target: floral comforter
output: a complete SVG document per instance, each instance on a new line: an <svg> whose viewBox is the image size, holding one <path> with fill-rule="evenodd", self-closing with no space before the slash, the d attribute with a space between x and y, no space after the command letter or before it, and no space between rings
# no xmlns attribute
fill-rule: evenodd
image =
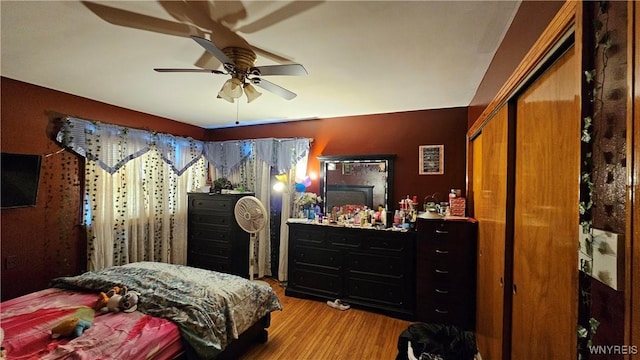
<svg viewBox="0 0 640 360"><path fill-rule="evenodd" d="M205 359L213 358L226 348L227 344L263 316L273 311L282 309L280 301L275 293L270 287L244 279L238 276L178 265L153 262L139 262L86 273L72 277L65 277L54 279L52 286L70 289L87 289L106 292L113 286L123 286L140 293L138 310L149 315L170 319L180 327L182 336L193 348L200 358Z"/></svg>

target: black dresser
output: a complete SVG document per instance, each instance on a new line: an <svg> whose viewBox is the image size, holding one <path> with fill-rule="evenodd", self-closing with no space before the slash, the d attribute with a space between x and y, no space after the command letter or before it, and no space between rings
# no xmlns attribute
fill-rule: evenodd
<svg viewBox="0 0 640 360"><path fill-rule="evenodd" d="M249 193L239 194L224 194L188 193L188 245L187 265L241 276L249 279L249 234L240 228L234 217L234 208L237 201L244 196L253 195Z"/></svg>
<svg viewBox="0 0 640 360"><path fill-rule="evenodd" d="M288 296L313 298L323 300L339 299L358 307L384 313L401 318L410 319L414 318L415 300L415 233L341 227L337 226L295 223L289 223L289 234L288 281L285 293Z"/></svg>
<svg viewBox="0 0 640 360"><path fill-rule="evenodd" d="M418 218L417 223L416 260L416 317L418 321L454 325L458 326L467 330L474 330L475 322L477 228L477 223L474 219L462 220L435 220Z"/></svg>

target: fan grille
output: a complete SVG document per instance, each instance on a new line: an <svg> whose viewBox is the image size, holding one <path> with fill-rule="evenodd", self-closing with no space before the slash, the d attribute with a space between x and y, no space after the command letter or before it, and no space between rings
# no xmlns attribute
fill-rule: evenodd
<svg viewBox="0 0 640 360"><path fill-rule="evenodd" d="M267 214L265 208L257 197L250 196L246 196L240 199L239 199L235 206L234 212L236 220L242 229L249 233L256 233L262 230L266 226Z"/></svg>

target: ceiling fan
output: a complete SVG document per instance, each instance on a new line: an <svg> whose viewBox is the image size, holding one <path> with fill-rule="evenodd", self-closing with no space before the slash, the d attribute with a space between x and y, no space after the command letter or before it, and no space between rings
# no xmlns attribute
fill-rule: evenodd
<svg viewBox="0 0 640 360"><path fill-rule="evenodd" d="M217 96L232 103L244 93L247 97L248 102L251 102L261 95L253 86L253 84L288 100L295 98L296 94L278 85L263 79L262 76L281 75L287 75L300 76L308 74L302 64L291 64L254 66L256 58L254 51L248 48L230 46L220 49L210 40L197 36L190 36L209 53L219 60L223 65L224 70L206 69L154 68L158 72L200 72L227 75L231 75L230 79L226 81Z"/></svg>
<svg viewBox="0 0 640 360"><path fill-rule="evenodd" d="M125 9L130 2L113 2L107 5L89 1L80 1L84 6L93 13L108 23L120 26L162 34L184 37L195 35L202 37L206 37L221 47L235 46L248 47L258 54L279 63L288 63L292 61L286 56L249 43L237 34L238 32L247 34L254 33L309 10L323 3L325 0L312 0L285 2L271 2L286 4L276 10L256 19L249 16L250 11L242 1L198 0L159 0L155 2L174 20L170 20ZM200 68L213 68L218 66L210 52L206 51L194 64ZM135 4L144 3L145 7L153 8L154 2L134 2ZM251 2L250 6L261 6L270 2Z"/></svg>

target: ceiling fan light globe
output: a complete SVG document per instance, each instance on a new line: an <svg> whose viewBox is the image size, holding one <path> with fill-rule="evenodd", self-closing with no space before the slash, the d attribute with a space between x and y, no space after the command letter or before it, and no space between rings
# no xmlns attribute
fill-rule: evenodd
<svg viewBox="0 0 640 360"><path fill-rule="evenodd" d="M220 90L217 96L217 98L223 99L231 103L234 103L234 99L226 94L223 90Z"/></svg>
<svg viewBox="0 0 640 360"><path fill-rule="evenodd" d="M247 102L250 103L262 95L262 94L255 89L251 84L247 84L244 88L245 95L247 96Z"/></svg>
<svg viewBox="0 0 640 360"><path fill-rule="evenodd" d="M240 98L242 95L242 81L236 78L231 78L225 82L221 91L231 98Z"/></svg>

